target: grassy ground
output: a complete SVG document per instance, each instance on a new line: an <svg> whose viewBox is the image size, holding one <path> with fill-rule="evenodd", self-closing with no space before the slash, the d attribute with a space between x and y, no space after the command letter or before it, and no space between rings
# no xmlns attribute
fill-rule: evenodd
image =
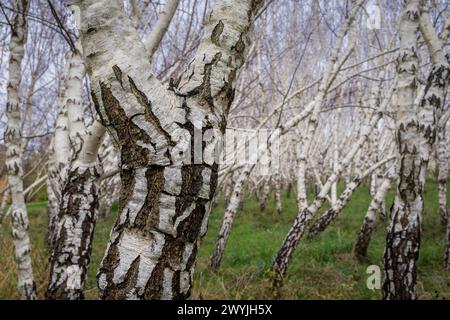
<svg viewBox="0 0 450 320"><path fill-rule="evenodd" d="M283 195L283 214L277 214L272 199L265 212L261 212L254 198L247 198L242 209L238 212L220 269L214 272L208 269L209 258L214 249L215 241L224 210L222 201L212 211L208 232L201 246L195 276L193 299L268 299L272 298L266 279L273 259L296 213L294 194L290 199ZM362 187L356 193L337 221L323 233L311 240L304 240L296 251L283 289L282 298L289 299L380 299L380 290L367 290L366 283L367 278L366 269L369 264L381 265L386 225L381 221L371 242L369 262L365 264L356 263L351 254L352 246L370 200L367 188ZM446 271L442 266L444 247L444 228L440 226L438 217L437 184L433 181L428 181L426 190L423 235L423 239L419 262L418 293L420 299L450 299L450 271ZM47 281L48 253L44 243L46 232L46 202L37 202L29 205L30 225L33 264L39 295L43 297ZM7 219L0 229L0 299L17 298L14 253ZM95 275L104 251L111 228L115 219L114 214L107 220L98 221L94 238L92 258L90 267L86 292L86 297L94 300L97 296ZM392 200L392 192L388 198L388 207Z"/></svg>

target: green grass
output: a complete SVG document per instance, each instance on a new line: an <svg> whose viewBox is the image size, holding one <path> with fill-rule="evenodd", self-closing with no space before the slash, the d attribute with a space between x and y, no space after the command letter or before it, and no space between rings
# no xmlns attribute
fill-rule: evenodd
<svg viewBox="0 0 450 320"><path fill-rule="evenodd" d="M284 194L282 199L283 203L283 212L280 216L276 211L272 196L265 211L261 213L254 197L246 198L243 207L237 214L220 268L214 272L208 268L210 256L213 252L224 209L223 201L219 201L211 213L208 232L201 245L195 275L192 297L196 299L272 299L267 280L272 260L278 249L296 214L295 194L289 198ZM352 199L332 226L313 239L303 239L293 257L283 289L281 298L290 299L380 299L380 290L369 290L366 286L367 275L366 270L367 266L373 264L381 266L386 226L384 222L380 221L369 248L369 261L364 264L357 263L351 255L353 243L370 201L369 191L363 186L357 190ZM418 293L420 299L450 299L450 271L446 271L442 265L444 248L445 230L439 223L437 193L437 182L430 180L427 184L422 242L419 262ZM43 297L47 281L48 253L45 244L47 218L45 202L37 202L29 204L30 226L33 264L39 295ZM14 252L7 220L0 229L0 299L17 298ZM87 299L95 299L97 295L95 275L103 254L115 217L115 213L106 220L99 220L94 237L92 258L89 270L86 292ZM393 197L392 191L388 196L387 208L389 208Z"/></svg>

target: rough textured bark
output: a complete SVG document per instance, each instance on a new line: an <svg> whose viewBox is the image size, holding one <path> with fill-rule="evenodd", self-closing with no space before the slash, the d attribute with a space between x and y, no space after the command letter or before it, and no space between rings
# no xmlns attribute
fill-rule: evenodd
<svg viewBox="0 0 450 320"><path fill-rule="evenodd" d="M4 138L6 147L6 170L12 198L12 233L17 264L18 276L18 288L23 299L36 299L36 289L33 276L30 252L31 248L28 233L28 215L24 197L23 184L22 148L21 125L21 114L19 102L19 91L22 72L21 71L21 65L24 55L24 48L27 37L27 20L26 15L28 11L29 3L25 0L19 0L15 2L15 8L17 12L13 22L11 33L9 68L9 78L7 90L8 98L5 114L7 118L7 125Z"/></svg>
<svg viewBox="0 0 450 320"><path fill-rule="evenodd" d="M396 103L397 111L397 130L396 134L398 151L400 155L399 174L399 181L397 187L397 192L391 212L391 220L387 236L384 257L384 267L385 277L383 285L383 299L416 299L416 288L417 268L416 264L419 254L421 231L421 215L423 211L423 194L428 163L436 135L436 123L439 118L445 92L447 88L447 81L449 68L438 39L426 12L421 15L420 1L416 0L406 1L400 24L400 33L401 41L397 68L398 78ZM419 27L430 52L432 66L423 97L418 106L415 103L417 92L417 72L418 68L417 49L417 34Z"/></svg>
<svg viewBox="0 0 450 320"><path fill-rule="evenodd" d="M189 297L199 239L206 231L210 204L216 188L218 167L211 155L215 146L215 138L209 137L202 146L203 158L193 163L184 160L196 152L190 141L194 141L194 133L206 133L209 128L220 137L225 128L228 109L233 99L233 85L237 71L244 62L249 41L249 33L255 13L262 1L241 1L229 0L217 2L207 22L207 30L194 59L181 77L166 89L151 74L146 52L130 22L125 17L119 1L83 1L81 5L83 23L82 38L92 85L92 95L97 110L117 144L121 155L121 169L122 191L119 203L119 214L97 277L101 295L105 299L180 299Z"/></svg>
<svg viewBox="0 0 450 320"><path fill-rule="evenodd" d="M50 280L46 295L47 299L66 299L75 300L84 298L83 291L90 259L92 239L98 213L98 181L100 174L99 165L97 161L97 152L106 129L98 122L94 122L90 129L89 134L83 136L79 151L76 157L71 163L64 186L61 192L61 198L59 210L56 220L56 232L53 251L50 260Z"/></svg>
<svg viewBox="0 0 450 320"><path fill-rule="evenodd" d="M48 289L46 295L47 299L81 299L84 297L83 290L90 257L92 239L98 207L98 187L95 182L98 177L98 172L96 166L77 166L75 170L71 169L68 174L67 182L62 193L62 201L57 220L56 240L51 259L51 277Z"/></svg>

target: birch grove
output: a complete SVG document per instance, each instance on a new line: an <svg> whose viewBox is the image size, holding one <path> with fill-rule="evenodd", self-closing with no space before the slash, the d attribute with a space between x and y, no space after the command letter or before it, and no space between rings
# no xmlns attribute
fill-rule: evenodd
<svg viewBox="0 0 450 320"><path fill-rule="evenodd" d="M193 298L304 298L330 297L318 278L338 278L344 294L353 287L352 298L367 288L364 296L390 300L412 300L429 297L438 284L442 289L450 267L450 222L448 206L449 145L450 9L446 1L408 0L306 0L156 0L4 0L0 2L0 176L0 296L25 299L76 300L96 298L110 300L176 300ZM369 290L365 269L380 267L380 288ZM432 297L447 299L444 289ZM2 293L4 286L15 287L14 292Z"/></svg>

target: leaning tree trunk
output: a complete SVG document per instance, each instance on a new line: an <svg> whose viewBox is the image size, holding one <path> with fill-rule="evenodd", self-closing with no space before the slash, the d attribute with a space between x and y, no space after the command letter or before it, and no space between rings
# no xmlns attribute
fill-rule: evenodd
<svg viewBox="0 0 450 320"><path fill-rule="evenodd" d="M218 268L220 264L225 248L227 242L231 231L231 227L235 217L239 204L242 199L242 189L250 174L257 165L258 161L270 151L270 146L279 141L280 138L310 114L313 104L308 104L301 113L292 118L282 126L276 128L270 136L267 144L261 144L256 152L252 154L249 162L239 174L238 178L232 190L230 201L224 214L224 216L216 244L215 250L211 258L210 266L213 268ZM269 181L270 177L266 177L264 187L269 185ZM279 208L281 209L281 198Z"/></svg>
<svg viewBox="0 0 450 320"><path fill-rule="evenodd" d="M21 113L19 105L19 92L21 76L21 65L24 55L24 48L27 37L27 15L29 4L27 0L16 1L16 8L17 13L14 19L11 33L9 71L9 79L7 91L8 97L5 114L7 118L7 125L4 136L6 148L6 170L12 198L12 233L17 263L18 277L18 288L23 299L36 299L36 289L33 277L31 255L30 239L27 232L28 228L28 217L23 190L22 142L21 131Z"/></svg>
<svg viewBox="0 0 450 320"><path fill-rule="evenodd" d="M397 95L397 145L400 158L397 192L391 212L391 220L386 240L386 246L384 256L384 267L385 277L383 285L383 299L416 299L416 287L417 269L416 264L419 254L421 231L421 217L423 210L423 193L425 185L427 166L436 136L436 125L442 105L447 87L447 81L449 68L440 43L426 13L421 14L420 0L411 0L406 3L401 19L400 30L401 41L397 69L398 74ZM432 63L432 69L427 81L423 98L418 106L414 105L417 92L417 70L419 70L417 55L417 34L419 27L429 49Z"/></svg>
<svg viewBox="0 0 450 320"><path fill-rule="evenodd" d="M353 253L357 259L361 262L367 258L367 251L371 236L375 227L376 219L378 214L381 209L387 193L391 185L393 180L396 176L396 172L395 168L391 168L386 177L382 181L380 185L372 199L362 225L360 229L353 249Z"/></svg>
<svg viewBox="0 0 450 320"><path fill-rule="evenodd" d="M230 232L233 221L239 205L239 203L242 197L242 191L245 181L248 176L249 172L252 167L247 165L244 170L239 176L235 184L232 195L231 194L230 202L225 212L220 231L219 232L214 253L211 257L210 266L214 269L218 268L220 264Z"/></svg>
<svg viewBox="0 0 450 320"><path fill-rule="evenodd" d="M151 68L138 35L122 10L120 0L81 1L81 10L84 23L82 38L90 73L93 101L103 123L107 126L117 143L121 157L121 169L122 191L119 203L119 216L110 236L110 240L97 277L101 296L105 299L180 299L189 297L199 240L206 231L210 205L217 184L218 166L213 156L217 140L223 133L229 108L233 98L233 85L237 71L243 64L249 42L249 33L255 13L262 1L223 0L217 2L207 22L207 30L194 59L180 79L166 88L150 73ZM205 143L190 143L203 135ZM195 159L189 159L192 153Z"/></svg>
<svg viewBox="0 0 450 320"><path fill-rule="evenodd" d="M450 269L450 219L447 220L446 240L446 245L444 257L444 266L448 269Z"/></svg>

